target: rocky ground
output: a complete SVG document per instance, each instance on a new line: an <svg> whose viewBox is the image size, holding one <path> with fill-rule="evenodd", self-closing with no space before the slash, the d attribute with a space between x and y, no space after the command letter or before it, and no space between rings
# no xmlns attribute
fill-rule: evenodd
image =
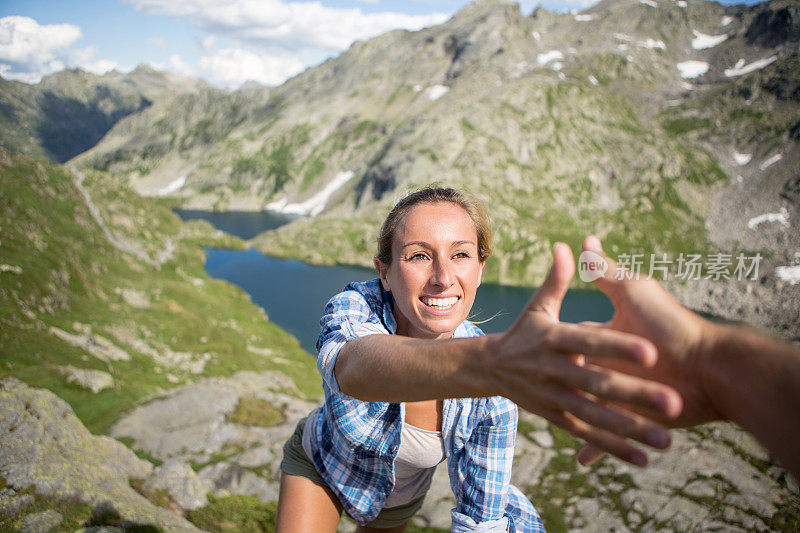
<svg viewBox="0 0 800 533"><path fill-rule="evenodd" d="M0 491L1 526L27 531L65 530L60 511L41 504L49 498L86 504L83 525L90 523L90 516L117 516L116 524L152 524L169 531L195 530L184 517L187 512L208 505L208 495L251 494L266 502L277 500L279 468L283 444L299 421L315 404L295 400L296 393L279 372L240 372L228 378L205 378L148 399L113 426L110 437L90 435L66 404L48 391L32 388L10 377L0 383L0 470L6 486ZM719 424L676 433L670 451L655 455L648 469L639 469L608 458L590 468L579 467L574 458L579 443L535 416L522 413L512 481L531 497L550 531L595 531L794 530L800 522L800 499L796 486L751 437L731 425ZM440 467L415 525L447 530L453 500L445 467ZM254 399L275 407L279 415L269 422L241 416L241 404ZM339 531L354 531L354 522L344 519ZM160 506L145 498L161 491Z"/></svg>
<svg viewBox="0 0 800 533"><path fill-rule="evenodd" d="M47 391L32 388L13 378L6 378L0 382L0 473L4 482L0 494L0 506L3 530L48 531L59 526L64 518L60 512L52 509L38 509L37 500L50 499L86 504L95 508L114 507L129 524L157 524L167 530L188 531L197 530L180 515L154 505L131 487L129 480L133 478L148 478L153 472L152 464L139 458L120 442L109 437L92 435L77 418L68 404ZM28 513L30 507L36 508L36 512Z"/></svg>

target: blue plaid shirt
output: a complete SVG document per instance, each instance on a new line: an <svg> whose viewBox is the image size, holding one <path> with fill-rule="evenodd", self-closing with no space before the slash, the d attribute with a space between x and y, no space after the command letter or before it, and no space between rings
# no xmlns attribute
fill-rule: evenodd
<svg viewBox="0 0 800 533"><path fill-rule="evenodd" d="M306 431L311 431L312 460L318 472L336 495L348 513L360 524L366 524L378 515L394 486L394 462L399 447L406 406L402 403L364 402L343 394L334 375L335 358L346 342L356 337L373 334L394 334L397 326L392 313L392 295L383 289L378 279L362 283L352 283L327 303L321 322L321 333L317 343L318 354L317 366L323 378L325 402ZM510 483L518 414L515 403L499 396L487 398L447 399L443 402L442 432L451 487L457 504L452 511L452 531L544 531L539 515L525 495ZM465 321L454 332L454 337L470 337L484 334L477 326Z"/></svg>

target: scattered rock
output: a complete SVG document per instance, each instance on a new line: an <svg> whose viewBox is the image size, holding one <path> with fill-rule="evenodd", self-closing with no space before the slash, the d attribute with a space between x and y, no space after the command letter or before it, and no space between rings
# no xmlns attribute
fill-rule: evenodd
<svg viewBox="0 0 800 533"><path fill-rule="evenodd" d="M22 533L46 533L59 524L60 524L63 518L61 514L52 510L47 510L45 511L29 515L25 517L23 522Z"/></svg>
<svg viewBox="0 0 800 533"><path fill-rule="evenodd" d="M128 305L138 308L146 308L150 307L150 300L144 292L131 289L116 288L115 293L121 296Z"/></svg>
<svg viewBox="0 0 800 533"><path fill-rule="evenodd" d="M525 411L520 410L519 417L520 423L525 423L530 425L536 430L546 430L548 427L548 422L543 418Z"/></svg>
<svg viewBox="0 0 800 533"><path fill-rule="evenodd" d="M79 335L72 334L53 326L49 328L50 333L67 342L77 347L82 349L101 360L106 362L113 361L126 361L130 359L129 354L108 340L103 337L90 332Z"/></svg>
<svg viewBox="0 0 800 533"><path fill-rule="evenodd" d="M134 439L134 448L143 450L155 458L166 461L164 467L176 459L185 463L204 464L214 459L215 463L205 466L197 475L207 490L217 495L236 494L251 494L267 502L278 499L278 476L283 444L292 433L298 420L317 405L297 399L300 393L291 386L288 395L286 390L289 383L283 374L276 372L240 372L229 378L208 378L178 387L138 407L112 427L111 434L116 437L129 437ZM255 397L265 400L271 404L284 406L285 421L273 426L246 425L229 422L228 417L243 397Z"/></svg>
<svg viewBox="0 0 800 533"><path fill-rule="evenodd" d="M22 274L23 271L21 267L15 265L1 264L0 265L0 273L5 272L9 272L15 274Z"/></svg>
<svg viewBox="0 0 800 533"><path fill-rule="evenodd" d="M196 384L186 385L172 390L164 397L138 407L111 428L111 437L133 437L134 443L133 448L145 450L155 458L164 460L177 456L203 459L192 455L210 454L221 448L223 443L233 438L236 429L231 425L224 422L224 416L233 409L239 399L236 389L225 385L224 380L210 379Z"/></svg>
<svg viewBox="0 0 800 533"><path fill-rule="evenodd" d="M67 378L67 383L75 383L91 392L96 393L106 388L110 388L114 386L114 378L108 373L103 371L90 369L80 369L70 365L58 367L59 369Z"/></svg>
<svg viewBox="0 0 800 533"><path fill-rule="evenodd" d="M247 350L255 354L265 356L271 356L275 354L274 350L270 348L262 348L254 346L247 344Z"/></svg>
<svg viewBox="0 0 800 533"><path fill-rule="evenodd" d="M13 515L18 513L22 509L34 503L35 499L32 495L27 494L23 495L19 495L12 489L4 488L0 490L0 514L5 515Z"/></svg>
<svg viewBox="0 0 800 533"><path fill-rule="evenodd" d="M539 445L544 448L552 448L554 441L553 437L549 431L545 430L541 430L530 433L531 438Z"/></svg>
<svg viewBox="0 0 800 533"><path fill-rule="evenodd" d="M131 328L122 326L112 326L106 330L119 342L130 346L141 354L151 357L157 365L195 375L203 372L205 365L212 357L210 353L175 352L167 346L161 343L145 340ZM173 376L174 380L168 376L171 383L176 383L180 380L177 376Z"/></svg>
<svg viewBox="0 0 800 533"><path fill-rule="evenodd" d="M152 491L166 489L170 497L184 510L194 510L207 505L206 491L201 480L188 464L178 459L170 459L154 470L143 483L142 490L147 491Z"/></svg>
<svg viewBox="0 0 800 533"><path fill-rule="evenodd" d="M138 407L112 427L111 435L115 437L130 437L134 439L134 448L143 450L160 460L177 457L200 464L209 461L212 455L227 450L236 453L260 446L274 447L273 461L280 461L280 447L293 430L297 421L316 405L297 400L297 391L291 390L292 397L284 392L289 382L284 375L276 372L255 373L251 372L240 372L229 378L208 378L178 387L158 398ZM261 397L274 405L285 405L286 423L271 427L247 426L227 422L226 417L237 405L241 396Z"/></svg>
<svg viewBox="0 0 800 533"><path fill-rule="evenodd" d="M770 518L779 513L778 505L793 497L779 482L781 472L763 472L750 461L756 459L744 450L753 450L757 456L764 453L754 440L731 424L714 424L690 431L674 431L672 447L664 453L652 455L648 468L640 469L612 459L605 459L601 465L588 473L587 482L589 486L606 488L599 495L578 499L576 507L587 524L585 528L571 527L574 531L612 530L627 522L632 529L646 523L666 531L687 531L712 528L712 524L723 530L770 530Z"/></svg>
<svg viewBox="0 0 800 533"><path fill-rule="evenodd" d="M265 502L277 500L278 496L278 487L276 483L269 481L263 477L240 466L229 462L225 461L204 467L197 475L203 482L208 491L220 496L232 494L246 494L253 495Z"/></svg>

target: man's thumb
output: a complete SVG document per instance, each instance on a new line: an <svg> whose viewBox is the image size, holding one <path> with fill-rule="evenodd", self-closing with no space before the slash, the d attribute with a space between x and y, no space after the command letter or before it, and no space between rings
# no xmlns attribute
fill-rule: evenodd
<svg viewBox="0 0 800 533"><path fill-rule="evenodd" d="M579 259L579 275L582 280L588 282L594 282L607 296L613 300L616 293L622 289L622 280L627 273L624 269L620 270L616 262L604 254L600 240L595 235L590 235L583 241L583 252Z"/></svg>

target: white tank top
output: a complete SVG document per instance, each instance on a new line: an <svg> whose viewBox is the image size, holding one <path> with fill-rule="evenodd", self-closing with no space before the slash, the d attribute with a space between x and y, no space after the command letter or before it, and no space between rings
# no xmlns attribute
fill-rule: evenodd
<svg viewBox="0 0 800 533"><path fill-rule="evenodd" d="M404 422L401 434L401 441L395 461L395 484L384 505L385 508L395 507L406 504L415 499L424 495L429 488L436 466L445 460L444 442L441 432L421 429Z"/></svg>

